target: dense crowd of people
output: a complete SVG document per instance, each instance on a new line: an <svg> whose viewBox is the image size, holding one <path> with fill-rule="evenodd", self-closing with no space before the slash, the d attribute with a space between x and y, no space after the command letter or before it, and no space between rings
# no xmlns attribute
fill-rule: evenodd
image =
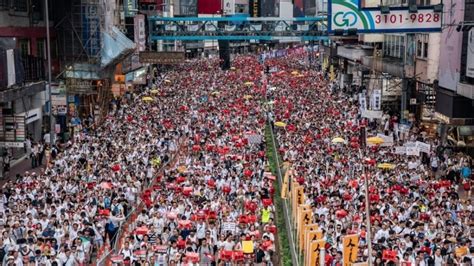
<svg viewBox="0 0 474 266"><path fill-rule="evenodd" d="M265 171L265 149L263 139L263 129L265 125L265 114L260 101L264 96L260 84L261 67L254 56L241 56L234 59L232 71L223 71L219 69L218 61L200 60L166 73L164 88L160 97L174 97L177 101L175 105L167 105L185 116L180 130L183 141L175 162L158 175L152 188L143 193L144 207L133 222L132 230L124 236L118 256L113 256L111 260L126 260L137 263L153 262L157 265L178 265L185 263L192 265L213 265L218 262L253 262L258 265L271 264L276 230L273 220L274 212L272 199L274 178ZM176 117L169 117L175 121Z"/></svg>
<svg viewBox="0 0 474 266"><path fill-rule="evenodd" d="M287 127L275 127L282 158L291 164L295 179L305 187L306 201L313 209L313 222L320 226L327 244L327 265L341 265L342 237L347 234L360 234L360 262L368 257L365 224L363 174L369 175L370 183L373 259L376 265L406 262L410 265L453 265L470 261L472 252L472 238L473 205L470 196L472 159L464 155L442 153L437 150L438 141L418 132L414 126L406 136L400 137L397 117L386 117L381 121L369 121L361 117L358 102L334 87L323 73L304 67L304 53L291 53L282 58L268 58L265 63L274 73L264 74L265 67L252 55L234 57L231 71L220 70L218 60L201 59L189 61L153 78L149 87L138 88L115 101L112 110L104 123L95 129L76 133L61 152L48 150L46 145L31 148L33 166L41 165L40 150L47 153L46 168L39 174L27 172L17 180L8 182L2 189L0 200L0 260L6 265L87 265L102 257L95 254L105 246L116 248L106 260L134 265L222 265L226 263L250 263L254 265L272 265L278 263L274 200L275 177L267 170L264 130L267 119L285 122ZM367 126L369 137L377 133L392 134L397 145L416 140L431 144L431 152L422 156L395 155L393 146L377 146L362 148L359 141L360 126ZM385 162L396 166L392 169L379 169L376 164ZM387 250L396 251L396 258L388 259L382 254ZM332 143L335 137L343 138L346 143ZM375 164L366 164L369 157Z"/></svg>
<svg viewBox="0 0 474 266"><path fill-rule="evenodd" d="M306 203L311 205L314 213L313 222L318 224L323 231L328 253L327 260L328 265L342 265L342 237L349 234L360 234L359 261L366 261L368 254L366 235L366 224L364 174L369 180L370 215L373 250L372 255L374 265L460 265L472 265L474 229L473 225L474 217L471 190L473 160L468 155L449 153L438 148L438 139L431 138L414 125L406 132L401 132L398 117L386 114L380 119L368 119L361 116L361 108L358 97L352 97L327 80L322 73L301 68L301 55L288 58L270 60L267 64L278 67L281 72L271 76L269 84L275 88L270 95L274 108L272 119L286 123L286 127L275 127L283 160L291 163L295 180L305 187ZM397 147L401 147L408 142L417 141L430 145L430 151L409 156L395 152ZM382 133L382 139L393 141L393 145L368 145L365 149L360 140L360 127L366 127L368 139ZM287 74L295 70L302 70L296 75ZM336 137L344 141L333 141ZM388 167L380 167L384 162Z"/></svg>

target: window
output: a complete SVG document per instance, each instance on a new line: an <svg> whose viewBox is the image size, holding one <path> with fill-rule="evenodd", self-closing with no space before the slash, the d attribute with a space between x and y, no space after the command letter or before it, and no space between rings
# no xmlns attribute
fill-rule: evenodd
<svg viewBox="0 0 474 266"><path fill-rule="evenodd" d="M26 57L26 56L30 55L30 41L27 39L21 39L18 41L18 45L20 52L20 53L22 57Z"/></svg>
<svg viewBox="0 0 474 266"><path fill-rule="evenodd" d="M8 2L10 1L8 0L0 0L0 10L3 10L9 8Z"/></svg>
<svg viewBox="0 0 474 266"><path fill-rule="evenodd" d="M385 38L383 46L384 51L384 55L396 58L400 58L404 55L405 47L405 37L402 35L385 35Z"/></svg>
<svg viewBox="0 0 474 266"><path fill-rule="evenodd" d="M38 39L37 42L37 57L45 59L47 59L46 47L45 40L46 39Z"/></svg>
<svg viewBox="0 0 474 266"><path fill-rule="evenodd" d="M421 34L417 35L417 52L416 56L419 58L428 58L428 50L429 44L428 46L429 40L429 35L427 34Z"/></svg>
<svg viewBox="0 0 474 266"><path fill-rule="evenodd" d="M429 6L431 5L431 1L429 0L418 0L418 5L421 6Z"/></svg>
<svg viewBox="0 0 474 266"><path fill-rule="evenodd" d="M422 43L419 39L417 42L417 57L421 57L422 55Z"/></svg>
<svg viewBox="0 0 474 266"><path fill-rule="evenodd" d="M12 0L11 2L11 6L15 11L20 12L27 12L28 10L28 5L27 0Z"/></svg>

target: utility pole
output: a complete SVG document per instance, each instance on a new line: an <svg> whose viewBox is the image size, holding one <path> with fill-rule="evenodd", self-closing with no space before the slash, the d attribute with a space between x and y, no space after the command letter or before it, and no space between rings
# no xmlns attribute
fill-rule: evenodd
<svg viewBox="0 0 474 266"><path fill-rule="evenodd" d="M54 142L54 127L53 118L52 103L51 84L52 80L51 75L51 53L50 36L49 17L49 13L48 0L44 0L45 14L46 36L47 34L47 47L48 75L48 90L47 95L48 93L49 109L49 119L50 133L49 131L50 143L51 147L53 146Z"/></svg>

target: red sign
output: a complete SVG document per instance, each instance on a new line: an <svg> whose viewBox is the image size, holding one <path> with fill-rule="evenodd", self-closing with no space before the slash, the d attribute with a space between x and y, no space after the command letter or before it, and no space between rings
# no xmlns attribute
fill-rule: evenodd
<svg viewBox="0 0 474 266"><path fill-rule="evenodd" d="M217 14L221 13L222 8L221 4L221 0L198 0L198 14Z"/></svg>

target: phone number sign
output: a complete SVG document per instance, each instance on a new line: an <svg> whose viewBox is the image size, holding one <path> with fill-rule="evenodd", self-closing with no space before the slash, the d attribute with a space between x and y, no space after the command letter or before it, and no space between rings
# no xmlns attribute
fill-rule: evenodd
<svg viewBox="0 0 474 266"><path fill-rule="evenodd" d="M359 1L357 0L352 1L348 0L331 0L329 4L329 16L328 30L332 33L337 30L357 29L357 33L370 33L409 32L440 32L442 16L441 12L434 12L433 7L419 7L417 13L410 13L407 7L391 7L389 14L382 14L379 8L361 8Z"/></svg>

